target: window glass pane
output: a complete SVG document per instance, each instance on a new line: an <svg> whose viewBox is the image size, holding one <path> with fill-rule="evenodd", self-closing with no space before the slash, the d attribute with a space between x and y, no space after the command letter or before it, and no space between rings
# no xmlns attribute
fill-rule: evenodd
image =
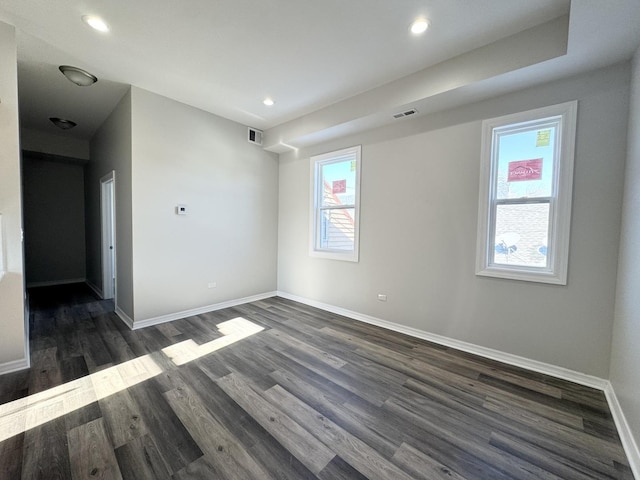
<svg viewBox="0 0 640 480"><path fill-rule="evenodd" d="M548 263L549 215L550 207L549 203L523 204L497 205L496 212L494 247L494 264L534 267L546 267Z"/></svg>
<svg viewBox="0 0 640 480"><path fill-rule="evenodd" d="M323 192L320 206L355 205L356 181L356 163L355 159L349 158L348 160L324 164L321 167L321 177Z"/></svg>
<svg viewBox="0 0 640 480"><path fill-rule="evenodd" d="M522 130L522 129L500 132L497 137L497 176L496 195L498 199L517 198L528 198L549 197L553 195L554 156L557 128L557 123L549 123Z"/></svg>
<svg viewBox="0 0 640 480"><path fill-rule="evenodd" d="M319 248L324 249L335 250L354 251L355 225L354 219L355 213L355 208L346 208L344 209L338 209L322 210L321 213L319 229L320 233L319 240Z"/></svg>

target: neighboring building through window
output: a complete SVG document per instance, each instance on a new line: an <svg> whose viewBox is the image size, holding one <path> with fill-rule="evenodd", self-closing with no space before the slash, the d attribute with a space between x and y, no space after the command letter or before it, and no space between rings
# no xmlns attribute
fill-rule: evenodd
<svg viewBox="0 0 640 480"><path fill-rule="evenodd" d="M476 274L481 275L556 284L566 284L567 275L577 101L483 121L483 128Z"/></svg>
<svg viewBox="0 0 640 480"><path fill-rule="evenodd" d="M311 255L320 257L352 261L358 261L358 237L360 165L361 147L357 146L341 150L311 157L312 198L311 203Z"/></svg>

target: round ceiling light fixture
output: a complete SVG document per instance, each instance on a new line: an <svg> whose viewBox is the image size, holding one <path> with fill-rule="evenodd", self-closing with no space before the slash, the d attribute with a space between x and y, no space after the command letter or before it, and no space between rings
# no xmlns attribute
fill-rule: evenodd
<svg viewBox="0 0 640 480"><path fill-rule="evenodd" d="M267 106L273 106L275 102L274 101L273 99L269 98L265 98L263 102L264 105Z"/></svg>
<svg viewBox="0 0 640 480"><path fill-rule="evenodd" d="M98 31L105 33L109 31L109 27L104 20L97 16L93 15L85 15L81 17L84 22L92 28Z"/></svg>
<svg viewBox="0 0 640 480"><path fill-rule="evenodd" d="M75 84L79 86L89 86L93 84L99 80L95 76L84 70L76 67L65 65L63 65L58 68L66 78Z"/></svg>
<svg viewBox="0 0 640 480"><path fill-rule="evenodd" d="M63 119L56 117L50 117L49 120L56 126L61 129L66 130L70 129L78 125L74 122L69 120Z"/></svg>
<svg viewBox="0 0 640 480"><path fill-rule="evenodd" d="M417 18L411 25L410 30L414 35L418 35L423 33L430 27L430 23L428 19L424 18Z"/></svg>

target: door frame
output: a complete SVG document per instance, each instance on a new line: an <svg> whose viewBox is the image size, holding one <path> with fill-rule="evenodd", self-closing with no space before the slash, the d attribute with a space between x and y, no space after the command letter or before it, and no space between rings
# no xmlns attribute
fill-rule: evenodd
<svg viewBox="0 0 640 480"><path fill-rule="evenodd" d="M112 171L100 179L100 207L101 229L101 258L102 280L102 295L103 299L115 299L117 290L117 280L116 257L117 253L116 240L115 179L115 171Z"/></svg>

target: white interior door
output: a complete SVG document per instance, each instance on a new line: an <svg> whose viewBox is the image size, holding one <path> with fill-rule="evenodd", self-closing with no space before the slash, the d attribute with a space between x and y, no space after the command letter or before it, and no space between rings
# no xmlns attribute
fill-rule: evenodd
<svg viewBox="0 0 640 480"><path fill-rule="evenodd" d="M101 212L102 234L102 271L103 275L102 290L104 299L110 299L115 297L116 287L116 265L115 260L116 256L115 233L115 173L112 172L101 179Z"/></svg>

